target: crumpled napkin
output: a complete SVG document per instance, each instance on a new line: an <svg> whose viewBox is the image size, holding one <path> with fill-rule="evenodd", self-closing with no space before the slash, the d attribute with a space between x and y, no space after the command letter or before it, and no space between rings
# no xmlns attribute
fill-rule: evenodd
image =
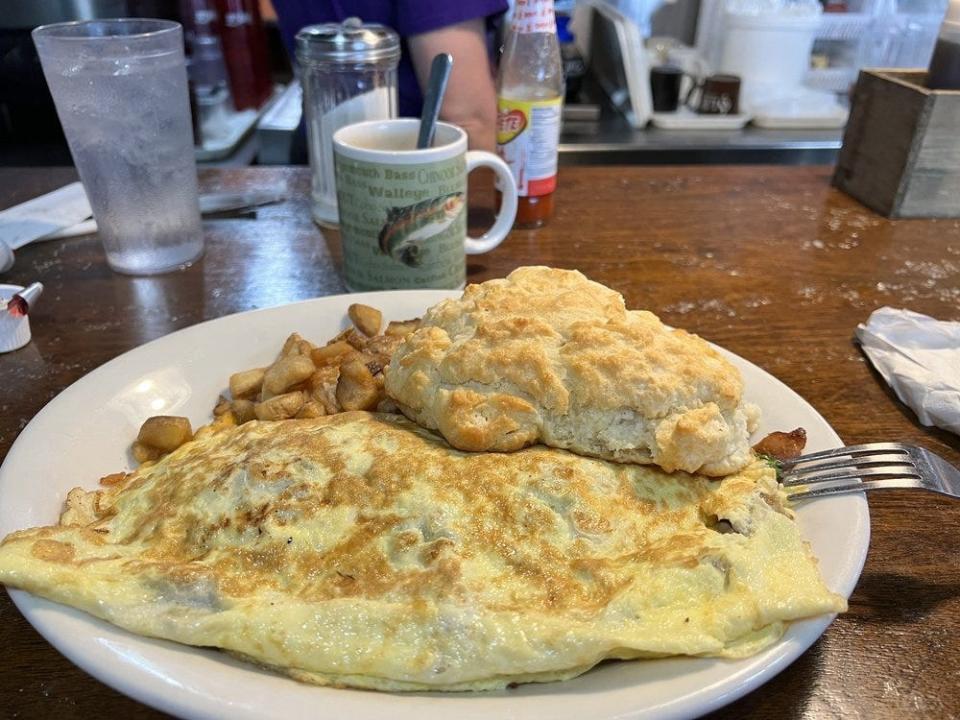
<svg viewBox="0 0 960 720"><path fill-rule="evenodd" d="M960 435L960 322L940 321L925 315L907 310L882 307L872 313L867 322L858 326L856 334L866 355L903 402L913 409L923 425L935 425Z"/></svg>
<svg viewBox="0 0 960 720"><path fill-rule="evenodd" d="M31 242L60 232L92 216L92 212L84 188L80 182L74 182L51 192L0 212L0 242L6 243L12 250L16 250Z"/></svg>

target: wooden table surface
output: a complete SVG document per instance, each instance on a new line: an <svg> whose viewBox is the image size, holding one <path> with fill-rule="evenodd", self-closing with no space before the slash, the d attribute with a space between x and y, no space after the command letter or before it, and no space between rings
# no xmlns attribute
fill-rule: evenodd
<svg viewBox="0 0 960 720"><path fill-rule="evenodd" d="M904 307L947 320L960 320L960 220L888 222L829 187L829 167L628 167L562 168L554 222L540 231L515 231L497 251L469 259L468 281L500 277L523 263L575 268L623 293L630 307L650 308L667 322L694 331L770 371L811 402L848 444L895 439L924 445L960 465L960 438L919 424L866 361L853 340L854 327L880 306ZM207 222L205 259L184 271L152 278L130 278L110 272L95 236L34 245L18 251L16 268L0 277L0 283L42 281L47 289L33 316L34 341L23 350L0 356L0 459L25 425L55 394L104 362L147 341L201 321L241 311L342 292L335 239L325 239L309 219L306 169L249 169L202 172L203 190L254 188L283 181L291 191L288 202L260 210L258 218ZM960 503L917 491L891 491L869 496L873 536L867 562L849 608L808 652L765 686L715 714L716 718L960 718ZM162 717L89 677L51 649L2 594L0 608L0 718ZM71 169L4 169L0 171L0 209L73 180Z"/></svg>

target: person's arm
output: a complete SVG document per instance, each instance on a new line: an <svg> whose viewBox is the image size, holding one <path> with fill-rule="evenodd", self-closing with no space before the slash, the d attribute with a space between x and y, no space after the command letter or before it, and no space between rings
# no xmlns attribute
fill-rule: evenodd
<svg viewBox="0 0 960 720"><path fill-rule="evenodd" d="M440 119L461 126L468 132L470 149L496 151L496 99L494 83L486 44L484 19L478 18L424 33L411 36L407 39L412 61L421 87L425 89L429 76L432 59L436 54L447 52L453 56L452 70L440 114Z"/></svg>

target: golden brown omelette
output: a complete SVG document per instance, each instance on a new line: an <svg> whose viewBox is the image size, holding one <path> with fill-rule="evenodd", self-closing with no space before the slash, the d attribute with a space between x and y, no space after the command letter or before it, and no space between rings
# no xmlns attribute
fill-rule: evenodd
<svg viewBox="0 0 960 720"><path fill-rule="evenodd" d="M427 428L436 429L456 448L474 451L512 451L537 442L619 462L656 464L668 471L681 470L719 476L738 471L753 460L748 437L757 424L758 408L743 401L741 373L702 338L666 327L649 311L627 311L622 295L573 271L525 266L502 278L467 287L461 299L442 301L428 310L421 324L395 352L385 372L385 388L404 414Z"/></svg>
<svg viewBox="0 0 960 720"><path fill-rule="evenodd" d="M648 467L613 463L537 446L509 454L470 454L451 449L441 439L398 416L353 412L312 420L249 423L189 442L163 459L100 491L72 491L61 525L15 532L0 543L0 582L81 609L137 633L193 645L218 647L310 682L390 690L470 690L573 677L606 658L639 658L680 654L740 657L774 643L789 620L845 610L845 600L826 589L768 465L756 463L721 481Z"/></svg>

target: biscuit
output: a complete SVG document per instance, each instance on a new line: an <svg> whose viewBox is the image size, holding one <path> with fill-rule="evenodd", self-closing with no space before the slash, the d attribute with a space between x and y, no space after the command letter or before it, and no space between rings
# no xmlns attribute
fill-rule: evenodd
<svg viewBox="0 0 960 720"><path fill-rule="evenodd" d="M667 328L649 311L628 311L620 294L588 279L579 272L540 267L522 267L504 278L468 286L460 299L440 302L428 310L420 327L398 348L385 372L385 390L407 416L428 429L438 430L454 448L471 451L512 451L537 443L624 463L656 464L668 471L680 470L720 476L737 471L753 459L748 437L758 421L758 408L743 401L741 373L704 340L684 331Z"/></svg>

